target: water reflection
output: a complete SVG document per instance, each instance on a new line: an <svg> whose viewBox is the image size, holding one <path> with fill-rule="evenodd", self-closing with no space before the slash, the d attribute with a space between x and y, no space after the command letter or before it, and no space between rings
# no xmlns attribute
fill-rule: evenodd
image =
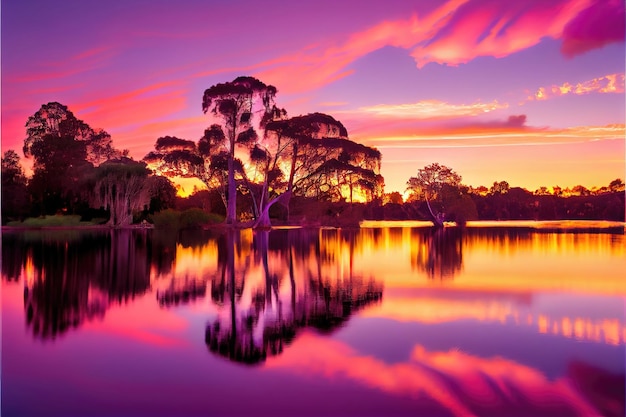
<svg viewBox="0 0 626 417"><path fill-rule="evenodd" d="M26 325L36 338L53 339L89 320L103 317L110 303L124 303L146 292L150 285L150 261L152 244L146 233L134 233L128 230L116 230L103 233L85 233L79 234L51 232L30 232L26 236L4 235L2 248L3 274L8 280L18 280L23 273L24 285L24 308L26 312Z"/></svg>
<svg viewBox="0 0 626 417"><path fill-rule="evenodd" d="M462 270L463 262L462 252L463 248L462 240L463 236L463 229L459 228L429 228L424 231L424 229L414 229L415 241L419 242L419 244L411 248L414 253L411 260L413 266L424 272L432 279L451 279ZM423 240L418 239L425 236Z"/></svg>
<svg viewBox="0 0 626 417"><path fill-rule="evenodd" d="M245 415L270 412L258 403L279 405L276 414L296 415L305 407L313 414L363 415L375 409L386 415L487 415L624 415L624 366L626 282L620 272L626 269L626 241L623 234L511 229L443 229L397 227L354 230L209 231L162 235L156 231L75 231L2 234L3 319L3 405L16 415L38 415L43 408L53 415L88 415L97 405L106 415L185 415ZM242 401L225 402L233 409L216 408L220 401L207 401L206 392L219 399L234 395ZM65 334L76 328L53 346L40 342ZM113 385L121 394L111 403L109 393ZM259 365L255 367L233 367L233 362ZM72 401L59 401L72 391Z"/></svg>
<svg viewBox="0 0 626 417"><path fill-rule="evenodd" d="M548 378L541 370L501 356L483 357L464 352L458 348L447 350L433 350L417 343L412 347L408 360L391 363L369 355L364 355L346 344L309 333L301 338L290 351L281 356L268 360L267 366L272 369L279 369L295 374L320 377L335 381L340 380L352 380L371 388L401 397L406 396L414 398L416 402L432 400L445 410L446 414L460 417L479 416L507 416L511 415L528 416L621 416L624 412L624 374L609 372L598 367L577 361L568 363L566 375L555 379ZM431 415L442 415L438 412Z"/></svg>
<svg viewBox="0 0 626 417"><path fill-rule="evenodd" d="M205 341L211 351L234 361L250 364L262 362L266 357L279 354L293 340L300 329L310 327L329 332L342 325L352 313L367 305L380 300L382 296L382 285L371 277L367 278L353 273L354 251L348 250L348 271L336 268L335 261L342 253L322 251L317 233L290 234L286 231L272 233L272 240L268 231L256 231L254 235L250 254L242 256L241 234L228 232L218 238L218 273L211 284L211 298L224 307L217 319L206 327ZM353 247L354 236L339 234L333 238L348 242L349 247ZM245 260L236 263L235 253Z"/></svg>

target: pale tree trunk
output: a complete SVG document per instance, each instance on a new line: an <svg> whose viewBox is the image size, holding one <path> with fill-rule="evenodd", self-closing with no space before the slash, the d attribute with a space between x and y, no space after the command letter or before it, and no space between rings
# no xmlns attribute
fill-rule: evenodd
<svg viewBox="0 0 626 417"><path fill-rule="evenodd" d="M443 227L445 215L442 213L434 213L429 202L428 198L426 198L427 207L428 207L430 213L435 227Z"/></svg>
<svg viewBox="0 0 626 417"><path fill-rule="evenodd" d="M287 191L274 199L266 203L262 208L259 216L254 226L255 229L267 229L271 228L271 221L269 215L269 210L275 203L280 202L289 201L292 192Z"/></svg>
<svg viewBox="0 0 626 417"><path fill-rule="evenodd" d="M236 224L236 197L237 189L234 176L234 152L229 156L228 163L228 184L227 207L227 213L226 224Z"/></svg>

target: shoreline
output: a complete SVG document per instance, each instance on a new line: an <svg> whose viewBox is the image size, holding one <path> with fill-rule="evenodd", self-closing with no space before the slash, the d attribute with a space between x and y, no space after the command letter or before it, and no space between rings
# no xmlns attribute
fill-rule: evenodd
<svg viewBox="0 0 626 417"><path fill-rule="evenodd" d="M487 220L469 221L461 227L471 229L508 227L509 228L540 230L599 230L626 229L626 222L607 220L579 220L563 219L561 220ZM391 228L404 227L413 228L434 227L431 221L425 220L363 220L356 224L327 224L320 222L308 222L304 224L297 224L279 223L271 226L268 230L275 229L293 229L297 228L312 229L326 228L347 229L363 229L393 227ZM124 226L96 225L42 226L28 226L2 225L0 229L3 232L65 230L169 230L165 228L156 228L151 224L135 224ZM200 226L194 229L208 230L231 229L241 230L253 228L253 223L248 222L232 225L221 223ZM455 228L460 227L453 222L445 223L445 228Z"/></svg>

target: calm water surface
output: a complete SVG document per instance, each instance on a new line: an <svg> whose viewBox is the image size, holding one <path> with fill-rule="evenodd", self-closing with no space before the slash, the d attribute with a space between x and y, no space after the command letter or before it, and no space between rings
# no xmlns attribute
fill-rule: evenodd
<svg viewBox="0 0 626 417"><path fill-rule="evenodd" d="M624 416L625 352L626 243L623 228L601 231L507 228L432 229L407 227L305 230L164 233L155 231L72 231L8 232L2 234L2 416L559 416Z"/></svg>

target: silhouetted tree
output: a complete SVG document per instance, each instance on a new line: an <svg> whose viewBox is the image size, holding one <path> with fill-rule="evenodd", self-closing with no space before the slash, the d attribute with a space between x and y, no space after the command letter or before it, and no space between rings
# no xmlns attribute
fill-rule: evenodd
<svg viewBox="0 0 626 417"><path fill-rule="evenodd" d="M495 181L492 186L489 190L489 194L494 195L500 195L505 194L509 191L510 187L508 183L509 182L503 181Z"/></svg>
<svg viewBox="0 0 626 417"><path fill-rule="evenodd" d="M610 192L624 192L625 190L625 185L624 181L618 178L610 182L609 187Z"/></svg>
<svg viewBox="0 0 626 417"><path fill-rule="evenodd" d="M148 191L148 194L150 199L148 208L150 213L157 212L166 209L174 207L176 202L176 189L170 180L165 177L157 175L150 175L146 180L145 186Z"/></svg>
<svg viewBox="0 0 626 417"><path fill-rule="evenodd" d="M402 204L403 202L403 198L402 194L396 191L393 192L385 194L384 199L384 203L386 204L390 203L391 204Z"/></svg>
<svg viewBox="0 0 626 417"><path fill-rule="evenodd" d="M27 120L26 127L27 136L24 142L23 152L26 157L34 156L36 161L41 158L33 147L45 140L49 141L55 138L71 138L85 143L85 158L91 163L96 166L109 159L120 157L123 153L113 147L110 135L102 129L94 129L78 118L64 105L57 102L51 102L41 106L41 108Z"/></svg>
<svg viewBox="0 0 626 417"><path fill-rule="evenodd" d="M572 188L572 193L573 195L586 196L590 194L590 191L585 187L581 185L577 185Z"/></svg>
<svg viewBox="0 0 626 417"><path fill-rule="evenodd" d="M107 224L113 226L123 226L131 224L133 220L133 212L140 210L150 202L150 195L147 182L149 171L144 162L138 162L124 157L117 160L106 161L94 170L94 181L92 203L97 206L101 206L110 212L110 217Z"/></svg>
<svg viewBox="0 0 626 417"><path fill-rule="evenodd" d="M449 192L451 188L458 188L461 184L461 176L450 168L436 163L434 163L418 170L417 177L411 177L407 183L407 189L411 194L409 198L413 200L418 200L425 199L433 222L437 226L442 226L445 216L445 212L435 213L431 206L430 201L434 201L443 202L443 195L442 191L445 189Z"/></svg>
<svg viewBox="0 0 626 417"><path fill-rule="evenodd" d="M27 179L22 168L19 155L14 150L9 150L4 153L1 162L1 205L2 225L11 219L21 219L27 215L29 208L29 199L27 185Z"/></svg>
<svg viewBox="0 0 626 417"><path fill-rule="evenodd" d="M369 200L382 197L383 178L380 174L380 152L376 149L359 144L348 139L348 133L345 127L331 116L319 112L272 122L267 125L266 134L270 135L279 143L285 144L278 162L283 161L289 168L287 191L302 196L314 197L337 201L345 196L352 202L355 191L361 193Z"/></svg>
<svg viewBox="0 0 626 417"><path fill-rule="evenodd" d="M84 141L79 141L69 136L60 136L46 135L41 140L34 142L28 151L35 159L33 167L34 171L33 176L29 183L29 189L32 195L35 207L40 214L53 214L60 210L74 211L80 197L84 180L94 166L86 160L87 153Z"/></svg>
<svg viewBox="0 0 626 417"><path fill-rule="evenodd" d="M219 138L215 138L214 145L222 146L226 152L228 173L227 211L226 222L230 224L236 223L236 203L237 185L235 181L235 151L237 143L249 145L256 141L256 133L253 127L253 115L256 111L255 106L260 108L265 113L270 113L274 108L274 99L277 91L274 86L267 85L255 78L246 76L237 78L231 82L216 84L205 90L202 102L202 109L204 113L210 112L221 122L220 126L223 133Z"/></svg>

